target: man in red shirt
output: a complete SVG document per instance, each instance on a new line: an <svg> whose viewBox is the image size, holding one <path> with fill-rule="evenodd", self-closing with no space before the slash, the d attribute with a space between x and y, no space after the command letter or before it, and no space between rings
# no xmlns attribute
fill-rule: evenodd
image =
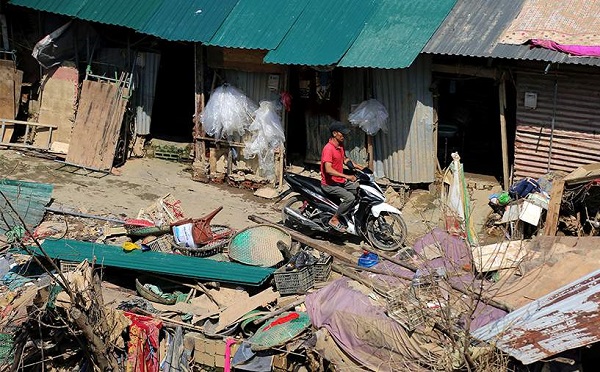
<svg viewBox="0 0 600 372"><path fill-rule="evenodd" d="M341 232L345 232L345 228L340 221L339 217L342 216L349 211L355 201L358 188L358 184L354 175L348 175L343 173L343 165L349 161L359 170L364 168L346 157L343 145L344 139L344 135L349 133L350 130L341 122L334 121L330 124L329 129L331 133L331 137L322 150L320 170L321 174L321 186L323 191L327 194L341 198L341 201L336 212L329 222L331 227Z"/></svg>

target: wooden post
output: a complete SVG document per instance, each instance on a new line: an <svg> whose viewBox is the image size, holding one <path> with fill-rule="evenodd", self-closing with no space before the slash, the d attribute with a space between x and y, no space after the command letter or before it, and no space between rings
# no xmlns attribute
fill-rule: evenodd
<svg viewBox="0 0 600 372"><path fill-rule="evenodd" d="M285 109L286 108L282 108L282 125L283 127L285 140L283 145L279 150L279 160L276 174L277 174L278 189L282 191L283 185L283 176L285 168L285 160L287 141L287 123L288 115ZM283 82L281 91L288 91L288 69L285 70L283 77Z"/></svg>
<svg viewBox="0 0 600 372"><path fill-rule="evenodd" d="M373 136L367 135L367 150L368 162L368 166L372 171L374 168L374 155L373 140Z"/></svg>
<svg viewBox="0 0 600 372"><path fill-rule="evenodd" d="M439 122L439 116L438 112L439 100L437 89L432 93L433 105L433 152L434 162L436 166L436 170L441 174L443 171L439 161L438 152L438 144Z"/></svg>
<svg viewBox="0 0 600 372"><path fill-rule="evenodd" d="M504 183L503 181L504 190L508 190L510 184L510 180L508 158L508 147L507 136L506 121L504 113L506 106L506 89L505 84L504 75L502 75L499 87L499 99L500 119L501 139L502 153L503 175Z"/></svg>
<svg viewBox="0 0 600 372"><path fill-rule="evenodd" d="M565 181L562 179L558 180L554 180L552 186L550 198L545 224L544 235L552 236L556 235L562 197L564 189Z"/></svg>
<svg viewBox="0 0 600 372"><path fill-rule="evenodd" d="M204 140L198 139L205 136L206 134L202 126L200 117L204 109L205 102L204 89L204 65L203 50L202 46L195 43L194 48L195 76L195 107L193 137L194 145L194 161L193 165L194 171L194 180L202 182L208 182L206 151L206 145Z"/></svg>

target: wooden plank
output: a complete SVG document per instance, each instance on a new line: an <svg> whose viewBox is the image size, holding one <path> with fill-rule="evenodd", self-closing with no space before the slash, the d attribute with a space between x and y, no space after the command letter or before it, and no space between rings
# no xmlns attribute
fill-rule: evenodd
<svg viewBox="0 0 600 372"><path fill-rule="evenodd" d="M474 265L477 271L481 273L516 267L525 256L527 252L523 241L504 241L496 244L474 247L472 248L473 260Z"/></svg>
<svg viewBox="0 0 600 372"><path fill-rule="evenodd" d="M15 96L16 86L15 82L16 72L16 68L15 63L11 60L0 60L0 118L9 119L15 119ZM5 128L4 136L0 138L0 142L9 142L14 131L13 127ZM20 94L20 88L19 90L19 96ZM0 131L0 136L2 135Z"/></svg>
<svg viewBox="0 0 600 372"><path fill-rule="evenodd" d="M564 187L565 182L563 178L559 180L554 180L552 186L552 187L545 225L544 235L548 235L552 236L556 235L558 223L560 209Z"/></svg>
<svg viewBox="0 0 600 372"><path fill-rule="evenodd" d="M104 83L86 80L83 84L81 96L73 130L72 138L77 140L71 141L66 161L71 164L98 170L110 170L113 163L125 108L127 101L123 98L128 96L128 90L111 83Z"/></svg>
<svg viewBox="0 0 600 372"><path fill-rule="evenodd" d="M331 243L318 241L285 226L278 225L268 220L256 215L250 215L247 219L260 224L271 224L283 229L291 235L292 239L314 248L322 252L328 253L334 257L346 262L354 264L357 258L345 252L341 252L339 248L335 248ZM512 308L505 304L490 298L484 297L479 293L470 291L461 285L451 284L452 288L468 296L472 296L477 299L491 306L510 312ZM401 261L382 253L378 253L381 258L396 264L412 271L416 273L417 267L410 263ZM333 264L333 268L340 268L340 265Z"/></svg>
<svg viewBox="0 0 600 372"><path fill-rule="evenodd" d="M55 141L69 145L75 119L78 90L78 72L76 68L62 66L54 69L44 77L42 88L38 121L41 123L49 123L56 124L57 130L52 130L52 138L51 147ZM49 142L50 130L37 130L34 141L35 145L41 147L47 147Z"/></svg>
<svg viewBox="0 0 600 372"><path fill-rule="evenodd" d="M510 185L510 180L508 158L508 148L507 133L505 113L506 105L505 81L506 80L502 79L499 88L499 101L500 117L501 141L503 172L503 180L504 190L508 190Z"/></svg>
<svg viewBox="0 0 600 372"><path fill-rule="evenodd" d="M218 323L214 332L218 332L224 329L228 326L232 324L237 320L250 311L262 306L264 306L271 302L276 301L280 295L271 288L268 288L243 302L234 304L228 307L220 314Z"/></svg>

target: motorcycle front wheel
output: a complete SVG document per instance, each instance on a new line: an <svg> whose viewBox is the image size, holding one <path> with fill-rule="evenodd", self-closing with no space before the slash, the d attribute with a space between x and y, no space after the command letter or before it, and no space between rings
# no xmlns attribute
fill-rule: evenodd
<svg viewBox="0 0 600 372"><path fill-rule="evenodd" d="M407 227L404 221L400 215L394 213L382 212L376 219L373 215L369 215L366 226L366 235L370 242L378 249L386 251L394 251L402 248L407 236Z"/></svg>

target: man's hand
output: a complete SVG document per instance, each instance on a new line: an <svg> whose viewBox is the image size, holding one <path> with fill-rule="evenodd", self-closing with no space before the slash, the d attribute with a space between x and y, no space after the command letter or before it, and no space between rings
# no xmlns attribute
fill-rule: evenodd
<svg viewBox="0 0 600 372"><path fill-rule="evenodd" d="M356 176L352 175L346 175L346 179L351 182L355 182L357 180Z"/></svg>

